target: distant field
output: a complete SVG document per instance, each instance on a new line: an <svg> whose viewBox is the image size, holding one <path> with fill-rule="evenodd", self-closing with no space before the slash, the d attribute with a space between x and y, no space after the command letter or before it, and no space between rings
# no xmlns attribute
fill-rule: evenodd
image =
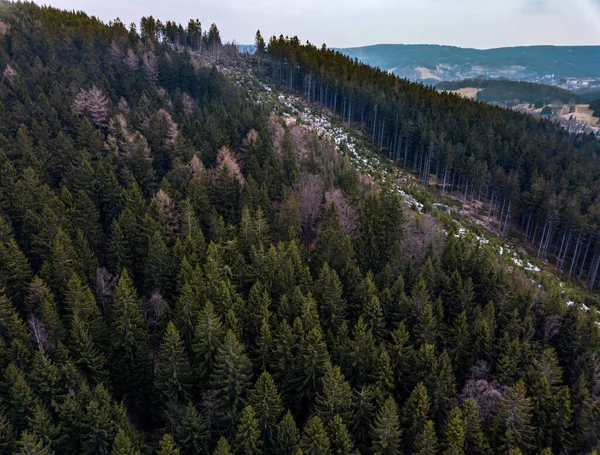
<svg viewBox="0 0 600 455"><path fill-rule="evenodd" d="M478 93L482 91L484 89L472 87L466 87L456 90L451 90L450 92L461 96L466 98L473 99L477 99L477 97Z"/></svg>
<svg viewBox="0 0 600 455"><path fill-rule="evenodd" d="M575 105L576 111L572 113L568 112L562 114L563 118L568 120L572 115L576 121L583 124L591 126L598 126L599 119L593 116L593 112L590 108L588 104Z"/></svg>

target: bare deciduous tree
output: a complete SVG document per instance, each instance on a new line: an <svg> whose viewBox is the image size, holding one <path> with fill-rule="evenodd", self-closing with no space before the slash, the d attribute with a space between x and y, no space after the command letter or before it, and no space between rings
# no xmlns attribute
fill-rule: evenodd
<svg viewBox="0 0 600 455"><path fill-rule="evenodd" d="M138 70L139 64L139 58L134 51L130 48L127 51L126 58L125 56L124 62L128 69L133 73L134 73Z"/></svg>
<svg viewBox="0 0 600 455"><path fill-rule="evenodd" d="M8 80L12 87L15 83L17 79L18 75L17 71L9 64L7 64L7 65L3 72L3 76Z"/></svg>
<svg viewBox="0 0 600 455"><path fill-rule="evenodd" d="M159 68L157 59L153 52L146 52L143 56L143 65L146 76L148 80L152 83L156 83L158 80L158 74Z"/></svg>
<svg viewBox="0 0 600 455"><path fill-rule="evenodd" d="M500 386L494 381L488 381L489 367L486 362L482 361L472 367L470 378L465 384L461 392L460 401L462 403L471 397L476 403L482 422L485 422L494 415L498 400L502 396Z"/></svg>
<svg viewBox="0 0 600 455"><path fill-rule="evenodd" d="M73 107L76 113L80 115L90 114L95 124L100 127L107 127L109 105L108 101L102 90L93 85L89 90L81 89L74 101Z"/></svg>
<svg viewBox="0 0 600 455"><path fill-rule="evenodd" d="M308 247L314 236L317 220L320 214L323 196L323 188L320 176L315 174L303 174L294 186L294 192L298 200L300 211L300 228L305 245Z"/></svg>
<svg viewBox="0 0 600 455"><path fill-rule="evenodd" d="M341 189L336 188L325 193L325 199L328 204L334 203L338 213L340 226L345 233L352 237L357 227L358 221L358 215L346 196Z"/></svg>
<svg viewBox="0 0 600 455"><path fill-rule="evenodd" d="M42 348L46 353L50 352L53 348L51 343L47 332L44 325L36 316L32 314L28 317L27 323L30 334L34 342L37 346Z"/></svg>
<svg viewBox="0 0 600 455"><path fill-rule="evenodd" d="M0 36L2 36L6 34L10 31L10 25L7 24L1 21L0 22Z"/></svg>
<svg viewBox="0 0 600 455"><path fill-rule="evenodd" d="M239 165L232 151L227 147L225 146L220 149L217 157L217 161L215 171L215 177L220 174L222 170L226 167L233 176L237 179L240 184L244 184L244 178Z"/></svg>
<svg viewBox="0 0 600 455"><path fill-rule="evenodd" d="M172 152L178 133L178 125L173 120L171 115L165 109L161 109L157 112L157 116L164 122L165 128L165 146Z"/></svg>
<svg viewBox="0 0 600 455"><path fill-rule="evenodd" d="M198 176L203 174L207 171L206 170L204 165L197 155L194 155L190 161L190 162L188 166L190 172L192 176Z"/></svg>
<svg viewBox="0 0 600 455"><path fill-rule="evenodd" d="M195 102L193 98L185 92L182 97L182 102L184 114L189 117L194 111L195 106Z"/></svg>
<svg viewBox="0 0 600 455"><path fill-rule="evenodd" d="M163 189L159 189L159 191L154 195L153 199L156 204L164 215L167 221L168 226L171 232L175 232L178 228L178 217L176 211L175 204L171 198Z"/></svg>
<svg viewBox="0 0 600 455"><path fill-rule="evenodd" d="M96 290L98 297L97 301L103 314L106 314L115 288L118 280L118 277L112 274L104 267L98 267L96 274Z"/></svg>
<svg viewBox="0 0 600 455"><path fill-rule="evenodd" d="M113 39L111 43L110 53L111 57L112 60L118 62L123 62L125 55L122 49L117 42Z"/></svg>

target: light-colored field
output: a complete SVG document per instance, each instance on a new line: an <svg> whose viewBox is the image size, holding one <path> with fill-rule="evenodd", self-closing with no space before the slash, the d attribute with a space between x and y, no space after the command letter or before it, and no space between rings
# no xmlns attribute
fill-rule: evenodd
<svg viewBox="0 0 600 455"><path fill-rule="evenodd" d="M577 122L592 126L599 126L598 118L593 117L593 112L586 103L580 105L575 105L576 110L572 113L569 113L568 105L567 107L562 115L563 118L568 120L572 115Z"/></svg>
<svg viewBox="0 0 600 455"><path fill-rule="evenodd" d="M463 88L456 90L455 90L449 92L454 93L460 96L471 99L476 99L479 92L483 90L482 88L466 87L467 88Z"/></svg>
<svg viewBox="0 0 600 455"><path fill-rule="evenodd" d="M430 69L422 67L416 67L415 70L419 75L420 79L424 80L429 79L437 80L439 81L442 79L432 73Z"/></svg>

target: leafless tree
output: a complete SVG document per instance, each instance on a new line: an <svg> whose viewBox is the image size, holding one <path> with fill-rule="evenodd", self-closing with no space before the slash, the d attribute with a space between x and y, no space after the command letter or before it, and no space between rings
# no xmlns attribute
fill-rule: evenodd
<svg viewBox="0 0 600 455"><path fill-rule="evenodd" d="M126 58L125 56L124 62L128 69L133 73L137 72L139 65L139 58L134 51L130 48L127 51Z"/></svg>
<svg viewBox="0 0 600 455"><path fill-rule="evenodd" d="M0 22L0 36L2 36L8 33L10 29L10 26L7 24L1 21Z"/></svg>
<svg viewBox="0 0 600 455"><path fill-rule="evenodd" d="M111 57L112 60L118 62L123 62L125 55L120 45L113 39L111 43L110 53Z"/></svg>
<svg viewBox="0 0 600 455"><path fill-rule="evenodd" d="M204 164L202 162L197 155L194 155L190 161L188 168L191 174L191 176L199 176L205 173L206 171Z"/></svg>
<svg viewBox="0 0 600 455"><path fill-rule="evenodd" d="M172 152L178 133L178 125L173 120L171 115L164 109L160 109L157 113L158 118L162 124L164 122L165 134L165 146Z"/></svg>
<svg viewBox="0 0 600 455"><path fill-rule="evenodd" d="M294 186L294 192L299 203L300 213L300 228L305 245L308 247L313 238L315 233L316 223L320 214L323 196L323 186L320 176L315 174L303 174Z"/></svg>
<svg viewBox="0 0 600 455"><path fill-rule="evenodd" d="M125 116L129 116L130 114L130 109L129 105L127 101L123 96L119 100L117 107L117 111L123 115Z"/></svg>
<svg viewBox="0 0 600 455"><path fill-rule="evenodd" d="M220 149L218 154L214 177L215 178L226 168L236 178L240 184L244 184L244 178L241 171L240 167L232 151L227 147L225 146Z"/></svg>
<svg viewBox="0 0 600 455"><path fill-rule="evenodd" d="M486 362L480 362L472 367L470 379L465 384L460 395L460 402L464 403L468 398L472 398L476 403L482 422L485 422L494 415L498 400L502 396L500 386L494 381L488 381L489 367Z"/></svg>
<svg viewBox="0 0 600 455"><path fill-rule="evenodd" d="M53 347L50 341L50 339L44 325L36 316L32 314L28 317L27 323L30 334L34 342L37 346L42 348L46 353L52 351Z"/></svg>
<svg viewBox="0 0 600 455"><path fill-rule="evenodd" d="M112 274L104 267L98 267L96 274L96 292L98 297L97 301L103 313L106 314L115 288L118 280L118 277Z"/></svg>
<svg viewBox="0 0 600 455"><path fill-rule="evenodd" d="M195 106L195 102L193 98L185 92L182 97L182 102L184 114L189 117L194 111Z"/></svg>
<svg viewBox="0 0 600 455"><path fill-rule="evenodd" d="M142 302L142 308L149 335L149 342L151 349L152 356L155 367L156 367L156 357L160 339L158 328L159 328L163 317L166 305L166 302L164 298L159 292L155 290L149 299Z"/></svg>
<svg viewBox="0 0 600 455"><path fill-rule="evenodd" d="M3 76L7 79L11 86L14 86L18 77L18 73L17 72L10 64L7 64L7 65L3 72Z"/></svg>
<svg viewBox="0 0 600 455"><path fill-rule="evenodd" d="M158 74L159 70L158 61L154 53L152 52L146 52L143 56L143 65L146 76L151 83L156 83L158 80Z"/></svg>
<svg viewBox="0 0 600 455"><path fill-rule="evenodd" d="M328 204L334 203L338 213L340 226L345 233L352 237L357 227L358 221L358 217L356 211L346 196L341 189L337 188L325 193L325 199Z"/></svg>
<svg viewBox="0 0 600 455"><path fill-rule="evenodd" d="M171 232L175 232L178 228L178 217L176 211L175 204L171 198L163 189L159 189L159 191L155 194L153 198L153 202L156 203L161 212L164 214L166 220L169 228Z"/></svg>
<svg viewBox="0 0 600 455"><path fill-rule="evenodd" d="M93 85L89 90L81 89L74 101L73 107L76 113L80 115L90 114L95 124L100 127L107 127L109 105L108 101L102 90Z"/></svg>

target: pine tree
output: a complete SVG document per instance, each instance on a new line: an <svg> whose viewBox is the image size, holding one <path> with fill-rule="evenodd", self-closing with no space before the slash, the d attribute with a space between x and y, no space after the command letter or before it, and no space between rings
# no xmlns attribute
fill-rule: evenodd
<svg viewBox="0 0 600 455"><path fill-rule="evenodd" d="M234 452L242 455L260 455L262 452L262 442L260 435L259 421L256 419L254 410L251 406L247 406L243 409L237 428L234 446Z"/></svg>
<svg viewBox="0 0 600 455"><path fill-rule="evenodd" d="M436 455L438 452L438 441L437 436L435 430L433 421L427 420L424 425L422 430L416 437L412 453L415 455Z"/></svg>
<svg viewBox="0 0 600 455"><path fill-rule="evenodd" d="M159 450L157 451L157 455L180 455L180 449L175 445L173 436L171 434L165 433L161 439L159 446Z"/></svg>
<svg viewBox="0 0 600 455"><path fill-rule="evenodd" d="M263 371L250 394L249 402L256 414L263 443L270 441L275 433L275 430L283 409L281 400L275 382L272 377L267 371Z"/></svg>
<svg viewBox="0 0 600 455"><path fill-rule="evenodd" d="M211 387L215 390L218 407L223 425L231 429L237 421L238 416L246 402L247 393L250 388L251 368L251 364L248 358L244 352L244 348L232 330L228 330L225 336L222 346L219 347L215 361L215 365L210 378Z"/></svg>
<svg viewBox="0 0 600 455"><path fill-rule="evenodd" d="M393 398L389 397L385 402L379 411L371 428L372 434L372 450L374 454L381 455L395 455L400 453L401 435L397 406Z"/></svg>
<svg viewBox="0 0 600 455"><path fill-rule="evenodd" d="M0 406L0 453L5 454L10 454L15 446L16 442L14 429L4 410L4 408Z"/></svg>
<svg viewBox="0 0 600 455"><path fill-rule="evenodd" d="M185 455L198 455L207 453L207 436L206 429L196 408L192 403L188 404L180 421L176 428L176 441L181 448L181 452Z"/></svg>
<svg viewBox="0 0 600 455"><path fill-rule="evenodd" d="M167 403L176 404L186 404L190 397L191 381L191 370L188 358L185 352L177 329L173 323L169 322L162 342L160 346L155 383L155 387L159 396L160 401L163 405Z"/></svg>
<svg viewBox="0 0 600 455"><path fill-rule="evenodd" d="M321 419L317 416L311 416L304 427L300 441L300 448L304 454L313 455L326 455L330 454L330 442Z"/></svg>
<svg viewBox="0 0 600 455"><path fill-rule="evenodd" d="M336 415L330 422L328 426L328 432L331 445L331 451L332 455L351 455L355 453L354 445L354 441L343 420L339 415Z"/></svg>
<svg viewBox="0 0 600 455"><path fill-rule="evenodd" d="M49 411L43 406L38 403L36 403L28 419L28 431L34 435L47 447L51 447L59 440L59 429L54 425Z"/></svg>
<svg viewBox="0 0 600 455"><path fill-rule="evenodd" d="M278 455L290 455L295 453L300 441L300 433L297 427L291 412L288 410L276 428L275 435L275 439L273 443L275 453Z"/></svg>

